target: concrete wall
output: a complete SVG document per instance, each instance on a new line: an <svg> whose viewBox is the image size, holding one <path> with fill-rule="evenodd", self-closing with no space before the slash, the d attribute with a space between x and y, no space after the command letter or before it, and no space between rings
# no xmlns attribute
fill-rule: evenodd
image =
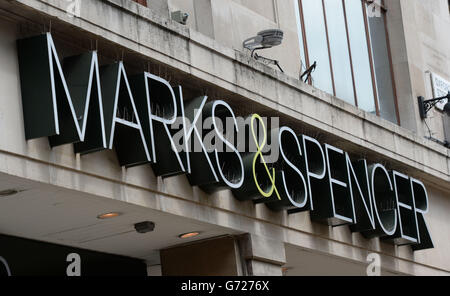
<svg viewBox="0 0 450 296"><path fill-rule="evenodd" d="M146 1L147 3L147 7L157 12L161 15L167 17L169 17L169 9L167 0L149 0L151 1Z"/></svg>
<svg viewBox="0 0 450 296"><path fill-rule="evenodd" d="M194 31L172 22L134 3L115 0L87 2L89 6L79 18L70 18L65 11L63 2L27 0L18 0L0 4L2 8L26 15L28 20L34 19L36 29L43 16L52 17L54 34L66 39L69 45L80 46L76 41L81 37L91 36L99 41L102 49L99 54L107 54L106 45L124 50L125 55L160 62L185 79L183 82L201 86L214 86L223 99L249 113L262 110L276 115L299 132L310 130L332 144L376 161L385 163L425 182L429 190L431 207L427 220L437 248L414 253L407 247L395 247L376 240L366 240L359 234L352 234L347 227L331 228L310 222L308 213L289 215L270 211L266 206L237 201L228 190L209 195L190 185L184 175L165 179L156 178L148 165L123 170L119 167L113 151L105 151L84 156L75 156L71 144L50 150L47 139L25 141L21 104L20 86L15 41L23 35L17 24L24 19L1 20L0 29L0 90L0 133L2 137L0 144L0 170L5 173L96 195L101 197L120 200L179 216L229 228L286 243L365 263L367 252L376 252L382 256L382 263L390 270L414 274L447 274L450 270L448 228L449 223L450 161L450 150L424 140L410 131L363 112L314 88L253 61L248 56ZM227 2L230 8L241 4Z"/></svg>
<svg viewBox="0 0 450 296"><path fill-rule="evenodd" d="M429 132L425 124L419 117L416 99L418 95L429 99L433 98L430 74L431 72L437 74L448 81L450 81L450 41L447 37L450 24L449 4L447 0L423 1L417 0L407 1L400 1L405 43L409 70L409 79L411 80L412 90L410 99L407 103L414 106L414 113L417 124L417 131L419 135L425 136L429 136ZM444 131L444 123L443 116L447 116L440 111L433 109L429 114L429 118L427 122L432 132L432 136L442 141L445 140ZM394 1L386 1L389 3Z"/></svg>
<svg viewBox="0 0 450 296"><path fill-rule="evenodd" d="M450 17L448 11L448 0L436 0L429 3L418 0L410 1L390 0L386 2L387 11L387 26L391 43L394 77L396 84L401 126L411 130L422 136L430 136L429 131L425 124L420 118L417 106L417 96L421 95L430 98L434 97L431 89L430 70L450 81L449 62L450 41L445 36L450 23ZM199 1L187 0L168 0L171 11L180 9L187 12L192 16L188 26L216 40L222 44L238 50L243 50L242 41L254 35L259 31L270 28L279 28L284 31L285 37L282 45L273 49L265 50L263 55L279 60L281 65L288 75L298 78L300 71L300 52L296 20L294 0L203 0ZM432 132L432 136L442 141L446 140L444 133L444 124L442 112L433 110L429 115L428 123Z"/></svg>
<svg viewBox="0 0 450 296"><path fill-rule="evenodd" d="M214 39L225 46L244 51L242 44L244 40L256 35L260 31L267 29L278 28L283 30L285 35L282 45L272 49L267 49L259 53L266 57L279 60L281 66L286 73L293 77L299 77L300 69L300 55L296 20L294 6L294 0L191 0L169 0L169 6L172 12L180 9L187 12L191 15L188 26Z"/></svg>
<svg viewBox="0 0 450 296"><path fill-rule="evenodd" d="M235 241L233 237L226 237L216 239L203 241L188 245L169 248L161 251L161 255L162 275L167 276L237 276L242 274L238 253L236 252Z"/></svg>

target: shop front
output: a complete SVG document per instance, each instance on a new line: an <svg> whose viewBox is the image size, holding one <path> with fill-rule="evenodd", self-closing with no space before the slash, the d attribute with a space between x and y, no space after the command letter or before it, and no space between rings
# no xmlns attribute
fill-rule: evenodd
<svg viewBox="0 0 450 296"><path fill-rule="evenodd" d="M53 6L46 2L23 0L0 4L0 92L0 135L0 275L351 275L448 274L450 267L446 247L450 245L447 213L450 208L449 149L427 142L402 127L339 101L333 96L246 58L245 54L227 48L174 23L161 23L159 18L135 4L111 5L110 1L93 1L91 9L122 17L122 25L114 26L112 21L87 14L82 17L68 16L61 3ZM138 25L124 26L136 17Z"/></svg>

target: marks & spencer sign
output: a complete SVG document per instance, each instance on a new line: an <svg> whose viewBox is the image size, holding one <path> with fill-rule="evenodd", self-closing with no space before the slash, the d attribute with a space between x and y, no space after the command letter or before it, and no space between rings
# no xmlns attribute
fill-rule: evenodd
<svg viewBox="0 0 450 296"><path fill-rule="evenodd" d="M73 143L75 153L85 154L107 149L115 149L120 165L127 167L150 164L156 175L164 177L185 174L192 186L198 186L207 192L229 188L238 200L251 200L264 203L273 211L287 211L291 214L303 211L310 211L311 220L333 226L349 225L352 232L359 232L368 238L378 237L398 245L410 245L415 250L434 248L425 220L428 209L427 190L422 182L397 171L389 171L380 163L370 164L364 159L352 159L347 152L305 135L298 135L291 127L284 126L267 130L263 119L257 114L249 115L246 128L241 127L233 110L224 100L209 101L206 96L184 100L182 86L172 87L165 79L146 72L128 76L122 62L100 66L96 51L60 59L50 33L18 41L18 49L26 139L48 137L51 147ZM268 161L265 149L270 141L273 149L275 142L279 156ZM237 144L232 140L247 132L242 143ZM203 118L210 118L206 136ZM222 125L227 120L232 124ZM254 151L248 149L253 144ZM211 144L205 143L208 137Z"/></svg>

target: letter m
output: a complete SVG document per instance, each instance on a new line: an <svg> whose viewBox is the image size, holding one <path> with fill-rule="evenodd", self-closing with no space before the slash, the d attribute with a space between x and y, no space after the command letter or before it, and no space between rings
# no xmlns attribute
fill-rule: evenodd
<svg viewBox="0 0 450 296"><path fill-rule="evenodd" d="M65 59L62 67L51 34L46 34L24 39L17 41L20 73L25 132L25 136L27 140L45 137L49 137L50 147L71 143L75 143L75 152L85 153L105 149L107 141L104 129L103 108L97 55L95 51L71 57Z"/></svg>

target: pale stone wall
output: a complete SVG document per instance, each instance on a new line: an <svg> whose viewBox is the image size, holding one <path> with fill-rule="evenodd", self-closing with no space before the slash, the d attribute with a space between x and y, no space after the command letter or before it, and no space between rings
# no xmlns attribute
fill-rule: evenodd
<svg viewBox="0 0 450 296"><path fill-rule="evenodd" d="M445 37L450 24L450 17L447 0L426 1L386 0L388 33L389 33L400 116L401 126L411 130L422 136L429 136L429 132L425 124L420 118L417 106L417 96L421 95L429 99L433 97L431 88L430 71L435 73L450 81L449 62L450 41ZM199 1L169 0L169 9L174 10L182 9L192 15L188 26L213 38L222 44L238 50L243 50L242 43L245 39L255 35L258 31L271 28L279 28L284 31L285 36L282 46L263 51L265 56L279 60L281 65L288 75L297 78L300 72L300 50L298 40L298 33L296 21L294 0L213 0ZM432 110L429 115L428 123L432 132L432 136L442 141L449 140L444 134L444 121L442 112ZM202 19L204 23L199 23L197 19Z"/></svg>
<svg viewBox="0 0 450 296"><path fill-rule="evenodd" d="M244 40L256 35L260 31L267 29L278 28L284 30L284 39L282 45L275 48L265 50L259 53L266 57L279 60L281 66L286 73L293 77L299 77L300 71L300 56L297 27L294 5L294 0L199 0L169 0L169 7L170 11L183 10L191 15L187 26L196 30L214 39L225 46L244 51L242 44Z"/></svg>
<svg viewBox="0 0 450 296"><path fill-rule="evenodd" d="M431 84L430 72L437 74L448 81L450 81L450 41L447 37L450 26L449 2L445 0L425 1L416 0L410 1L401 0L401 12L404 30L404 38L406 42L406 50L412 88L411 99L410 104L414 106L414 114L417 119L417 126L418 134L422 136L429 136L428 130L418 114L418 110L416 100L417 96L423 96L427 99L433 98L433 94ZM435 109L429 112L428 124L432 132L432 136L442 141L446 139L444 133L444 113ZM386 3L393 2L392 0Z"/></svg>

